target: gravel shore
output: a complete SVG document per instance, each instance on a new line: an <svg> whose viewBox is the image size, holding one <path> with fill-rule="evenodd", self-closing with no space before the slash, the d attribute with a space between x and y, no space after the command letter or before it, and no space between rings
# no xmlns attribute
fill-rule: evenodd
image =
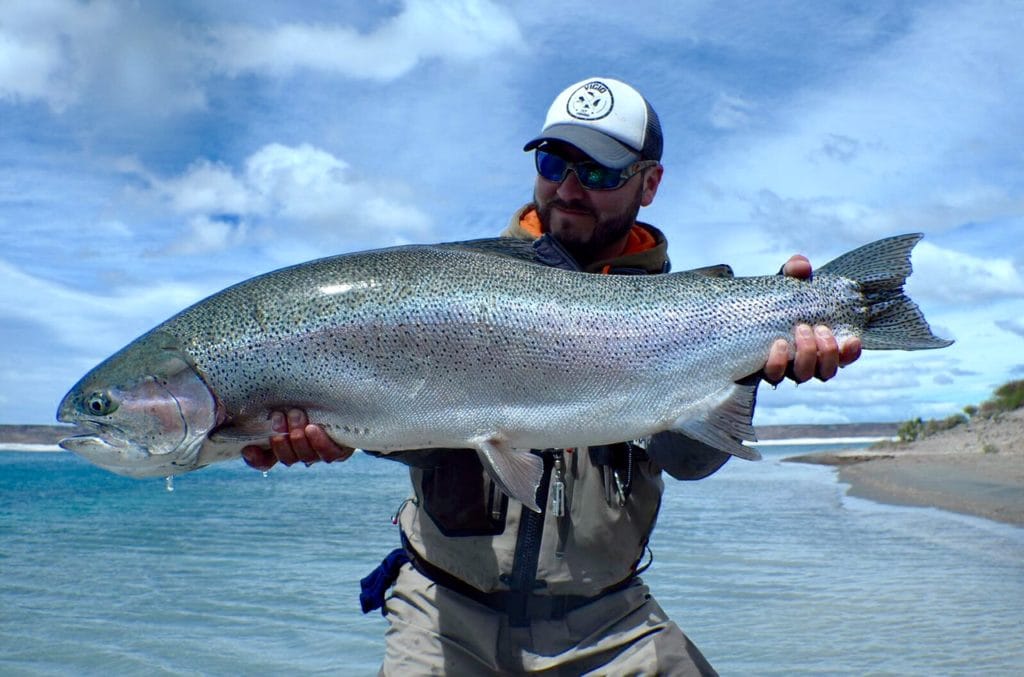
<svg viewBox="0 0 1024 677"><path fill-rule="evenodd" d="M820 453L788 458L789 461L816 463L838 466L839 481L850 485L849 495L897 505L929 506L1017 525L1024 526L1024 408L1000 415L997 419L975 421L912 443L891 443L864 450L834 453Z"/></svg>

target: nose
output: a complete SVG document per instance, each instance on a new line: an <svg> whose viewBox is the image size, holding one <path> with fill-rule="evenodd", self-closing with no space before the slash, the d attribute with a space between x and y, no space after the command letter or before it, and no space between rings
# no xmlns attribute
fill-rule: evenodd
<svg viewBox="0 0 1024 677"><path fill-rule="evenodd" d="M574 171L569 171L557 189L556 193L561 200L568 202L580 199L585 195L585 190L580 182Z"/></svg>

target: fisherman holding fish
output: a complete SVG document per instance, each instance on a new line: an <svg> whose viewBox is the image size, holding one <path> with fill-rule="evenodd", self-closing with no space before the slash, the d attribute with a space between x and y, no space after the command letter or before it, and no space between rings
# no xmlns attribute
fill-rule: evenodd
<svg viewBox="0 0 1024 677"><path fill-rule="evenodd" d="M588 448L539 450L544 472L537 496L538 512L503 494L475 453L449 449L391 453L387 457L409 465L414 493L398 513L402 543L364 583L363 611L383 607L389 622L382 674L429 674L476 675L501 673L716 674L710 664L655 601L639 575L650 562L647 545L660 507L664 471L679 479L701 479L720 469L730 455L671 430L648 438ZM591 78L568 87L552 102L541 133L523 148L534 153L537 172L533 202L517 211L503 235L534 241L538 259L551 266L597 274L640 275L665 273L669 268L666 237L656 228L636 220L640 207L652 204L663 176L661 126L652 105L631 86L610 78ZM840 347L829 328L799 325L791 341L779 340L771 347L761 375L766 381L828 379L859 356L862 342L852 337ZM337 445L304 411L295 409L273 414L274 435L268 449L251 445L242 451L246 462L257 468L348 459L354 450ZM805 257L794 256L782 267L785 276L810 278L811 266ZM732 275L725 265L699 270L706 275ZM670 469L652 460L668 457L678 459Z"/></svg>

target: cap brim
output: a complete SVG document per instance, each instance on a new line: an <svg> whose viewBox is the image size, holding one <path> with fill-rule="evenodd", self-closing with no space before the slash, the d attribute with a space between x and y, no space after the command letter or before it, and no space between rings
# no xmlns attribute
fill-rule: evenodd
<svg viewBox="0 0 1024 677"><path fill-rule="evenodd" d="M560 141L576 147L595 161L607 167L617 169L626 167L640 159L639 153L611 137L596 130L576 124L555 124L545 129L541 135L533 139L524 146L524 151L532 150L547 141Z"/></svg>

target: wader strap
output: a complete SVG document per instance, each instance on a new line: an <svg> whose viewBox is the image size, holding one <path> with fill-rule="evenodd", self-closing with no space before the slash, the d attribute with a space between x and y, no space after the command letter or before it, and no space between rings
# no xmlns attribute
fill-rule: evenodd
<svg viewBox="0 0 1024 677"><path fill-rule="evenodd" d="M410 563L420 573L435 583L491 609L496 612L511 616L521 616L530 621L543 620L558 620L563 618L570 612L583 607L607 595L627 588L638 579L634 574L625 579L604 589L595 596L537 594L509 591L500 591L488 593L481 591L424 560L412 550L403 534L403 540Z"/></svg>

